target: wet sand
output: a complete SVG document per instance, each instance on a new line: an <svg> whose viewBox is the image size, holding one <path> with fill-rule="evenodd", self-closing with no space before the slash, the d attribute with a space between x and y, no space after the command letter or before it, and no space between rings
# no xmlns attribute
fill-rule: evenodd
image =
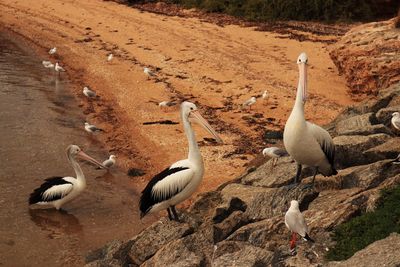
<svg viewBox="0 0 400 267"><path fill-rule="evenodd" d="M180 123L175 125L146 125L142 123L164 120L179 122L178 106L172 107L165 111L160 109L156 103L166 100L180 101L186 99L196 102L205 116L222 136L225 142L224 146L215 146L202 138L209 137L203 130L196 129L206 167L204 180L199 191L206 191L238 176L245 168L246 164L268 144L262 137L267 129L282 130L293 104L297 82L297 66L295 62L299 52L306 51L309 55L309 100L306 107L307 118L319 124L327 123L345 107L354 103L347 91L344 79L340 77L326 50L327 43L292 40L279 33L263 32L234 25L221 27L197 18L166 16L145 12L112 2L93 0L84 1L58 0L51 1L43 0L34 1L5 0L0 3L0 24L5 29L21 36L46 59L59 60L67 69L68 75L74 85L72 89L79 100L88 120L105 129L107 133L97 136L98 140L119 156L122 168L139 167L148 173L140 180L145 181L173 162L186 157L187 143ZM264 90L269 90L270 97L268 101L258 101L250 110L241 110L239 105L252 96L260 96ZM97 101L88 101L80 92L87 84L101 96ZM157 78L149 79L143 72L143 66L148 66L157 73ZM50 57L46 51L56 45L59 51L55 57ZM114 55L113 62L107 62L106 57L111 51Z"/></svg>
<svg viewBox="0 0 400 267"><path fill-rule="evenodd" d="M74 176L74 172L67 160L65 153L66 147L71 144L79 145L86 153L101 161L108 157L108 151L96 139L89 136L82 128L85 118L68 88L70 84L66 77L60 79L40 66L41 62L37 55L28 52L26 48L9 41L9 36L0 35L0 123L1 127L0 150L0 262L0 266L82 266L88 251L97 248L114 239L128 239L155 220L155 216L150 216L140 221L138 211L138 195L141 185L125 175L117 166L108 173L104 170L96 170L94 166L85 163L81 164L87 180L87 188L81 196L64 206L63 211L36 209L28 209L29 194L42 183L45 178L53 176Z"/></svg>

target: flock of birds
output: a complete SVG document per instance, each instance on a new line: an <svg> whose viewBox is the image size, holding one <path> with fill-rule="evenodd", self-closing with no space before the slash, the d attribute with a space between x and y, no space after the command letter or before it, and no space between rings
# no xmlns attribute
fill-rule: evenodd
<svg viewBox="0 0 400 267"><path fill-rule="evenodd" d="M174 163L153 177L142 191L139 206L141 216L167 209L169 219L181 222L180 217L175 206L189 198L197 189L201 182L204 174L204 163L196 140L195 133L192 127L192 123L198 123L213 136L217 143L223 144L222 140L213 128L201 115L196 105L190 102L183 102L180 107L181 118L189 147L188 158ZM296 61L299 68L299 78L295 103L291 113L285 125L283 140L285 148L270 147L263 150L262 155L272 157L272 166L276 166L278 158L290 155L297 164L297 169L293 183L287 187L292 188L299 184L303 165L314 168L312 183L303 187L313 187L315 176L319 173L325 176L331 176L337 174L334 164L335 148L332 138L326 130L305 120L304 108L307 98L307 74L308 58L306 54L302 52ZM116 156L112 155L102 163L85 154L77 145L70 145L67 149L67 157L76 174L76 177L53 177L46 179L44 183L31 194L29 204L49 205L59 209L66 203L77 197L86 187L85 177L76 159L81 158L94 164L101 168L108 168L115 164ZM306 221L299 209L298 201L292 200L289 208L285 215L285 224L292 233L292 239L290 245L292 251L295 247L297 234L307 241L314 242L310 237ZM400 131L400 113L394 112L392 118L392 125ZM96 133L104 130L85 122L85 130L90 133ZM96 98L96 93L88 87L84 87L83 94L89 98ZM243 107L251 107L256 101L256 96L243 103ZM156 75L148 68L144 68L144 73L149 77ZM159 103L159 107L167 107L170 103L166 101ZM400 165L400 155L392 163ZM62 69L56 62L55 69L58 73ZM48 69L51 63L43 61L43 65ZM264 91L262 99L268 98L268 92ZM55 47L48 52L52 55L57 51ZM107 56L108 61L112 60L113 54Z"/></svg>

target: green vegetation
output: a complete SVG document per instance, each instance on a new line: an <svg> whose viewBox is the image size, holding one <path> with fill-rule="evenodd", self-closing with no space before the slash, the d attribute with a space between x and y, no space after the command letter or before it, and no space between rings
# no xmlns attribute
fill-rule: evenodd
<svg viewBox="0 0 400 267"><path fill-rule="evenodd" d="M383 190L376 210L373 212L366 213L349 221L337 227L333 233L333 240L337 242L334 248L329 251L327 255L327 260L344 260L349 258L356 252L362 249L377 240L383 239L393 232L400 232L400 185L392 189Z"/></svg>
<svg viewBox="0 0 400 267"><path fill-rule="evenodd" d="M339 21L358 20L365 21L385 17L392 17L396 14L398 3L393 0L384 1L376 0L167 0L166 2L182 5L188 8L196 7L209 12L225 13L233 16L240 17L250 20L255 21L288 20L300 20Z"/></svg>

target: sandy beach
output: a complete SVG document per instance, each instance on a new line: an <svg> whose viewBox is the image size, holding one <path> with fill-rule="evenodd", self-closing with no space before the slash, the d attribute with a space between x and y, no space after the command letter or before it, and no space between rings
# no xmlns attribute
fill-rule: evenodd
<svg viewBox="0 0 400 267"><path fill-rule="evenodd" d="M104 129L105 133L95 136L113 153L119 155L119 164L125 171L133 167L143 169L147 174L140 179L146 181L171 163L186 157L187 143L181 124L162 125L156 124L144 125L144 123L167 120L180 122L178 105L161 110L157 102L172 100L178 103L185 99L197 103L201 112L221 135L226 144L217 146L203 139L209 135L197 126L196 130L207 170L199 191L206 191L240 175L245 170L245 164L254 158L267 145L262 138L266 130L282 130L293 105L297 83L297 72L296 57L305 50L310 57L309 80L309 100L306 106L307 119L318 124L328 123L345 107L355 103L347 91L344 78L339 75L327 52L327 44L323 42L300 41L287 38L279 33L256 31L252 28L232 25L222 27L196 18L175 17L145 12L113 2L94 0L81 1L67 0L48 0L27 1L3 0L0 4L0 29L12 32L21 37L43 56L43 60L59 61L66 69L68 77L74 84L74 93L88 121ZM251 110L241 110L241 104L252 96L260 96L265 89L269 91L269 100L263 101L260 97ZM100 97L95 100L88 100L82 93L83 86L90 86ZM156 73L156 77L149 79L143 72L143 67L149 67ZM47 51L56 45L58 53L54 56L48 55ZM115 54L111 63L106 60L109 53ZM38 61L38 68L42 67Z"/></svg>

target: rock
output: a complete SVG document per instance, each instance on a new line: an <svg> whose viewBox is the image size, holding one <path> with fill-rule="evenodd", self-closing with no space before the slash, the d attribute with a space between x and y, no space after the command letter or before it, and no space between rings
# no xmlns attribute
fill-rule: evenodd
<svg viewBox="0 0 400 267"><path fill-rule="evenodd" d="M376 119L381 123L386 125L390 125L391 121L392 115L394 112L400 112L400 105L395 105L397 106L393 106L380 109L376 114Z"/></svg>
<svg viewBox="0 0 400 267"><path fill-rule="evenodd" d="M360 135L347 135L335 137L333 140L335 145L336 150L335 159L335 166L340 169L352 166L364 164L374 162L374 161L384 159L380 153L363 153L371 148L375 147L384 143L392 137L386 134L373 134L371 135L364 136Z"/></svg>
<svg viewBox="0 0 400 267"><path fill-rule="evenodd" d="M127 266L129 260L127 254L130 248L131 244L130 242L112 241L104 247L100 249L90 252L86 257L87 267L95 267L108 266L112 267L123 266Z"/></svg>
<svg viewBox="0 0 400 267"><path fill-rule="evenodd" d="M341 262L331 262L326 265L329 267L345 267L362 266L366 267L385 266L391 267L400 266L400 234L396 233L392 233L390 236L382 240L377 241L371 244L362 250L356 253L349 259L345 261Z"/></svg>
<svg viewBox="0 0 400 267"><path fill-rule="evenodd" d="M154 255L157 251L168 243L192 233L194 231L192 227L185 223L178 223L173 221L169 221L164 218L159 221L155 223L148 228L129 241L132 243L130 250L128 254L131 262L136 265L139 265Z"/></svg>
<svg viewBox="0 0 400 267"><path fill-rule="evenodd" d="M372 125L371 121L373 118L374 113L367 113L365 114L351 117L347 119L338 122L335 129L337 135L366 135L380 133L385 133L390 134L391 132L387 127L382 124Z"/></svg>
<svg viewBox="0 0 400 267"><path fill-rule="evenodd" d="M399 31L394 26L394 19L383 22L377 22L365 24L355 27L346 33L344 37L335 44L331 46L330 55L333 61L338 68L339 72L344 74L351 92L357 94L366 94L371 95L376 94L379 88L385 88L400 81L400 54L396 51L400 51L400 43L398 39Z"/></svg>

